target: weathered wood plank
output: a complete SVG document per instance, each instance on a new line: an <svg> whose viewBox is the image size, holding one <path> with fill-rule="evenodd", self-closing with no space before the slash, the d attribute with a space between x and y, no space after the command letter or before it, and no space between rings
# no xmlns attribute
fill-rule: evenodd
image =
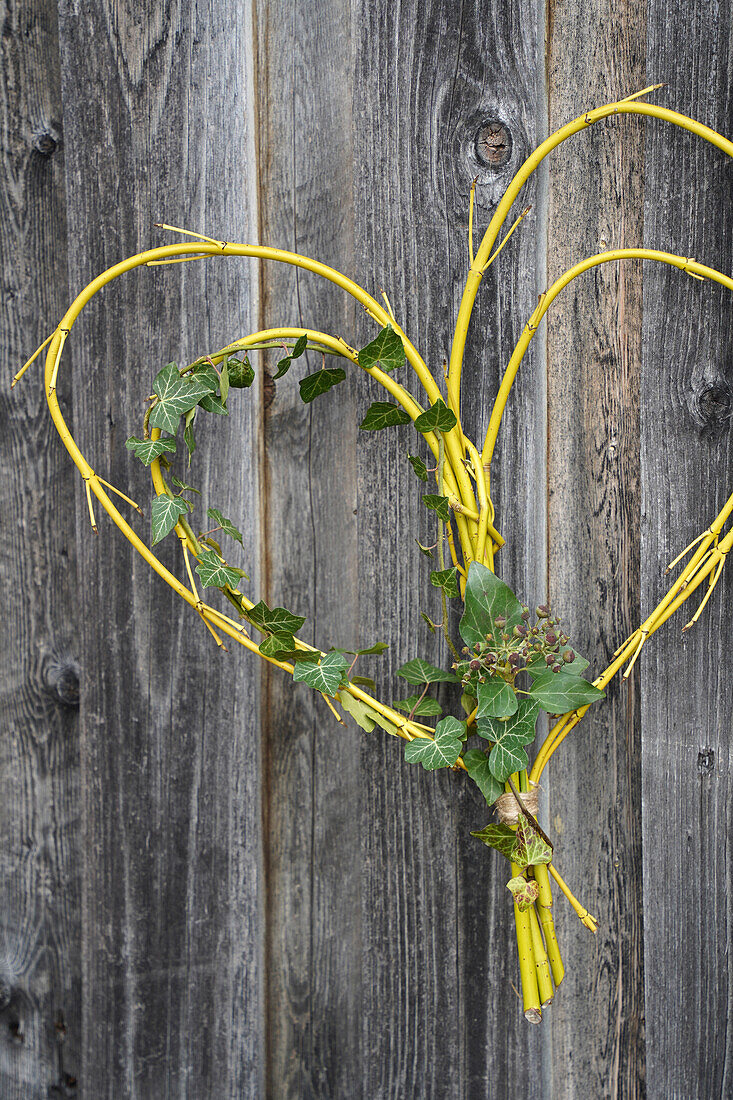
<svg viewBox="0 0 733 1100"><path fill-rule="evenodd" d="M0 328L0 374L3 380L0 402L0 484L3 545L0 566L3 611L0 626L3 666L0 700L0 1094L9 1100L46 1097L55 1086L70 1096L79 1065L81 1021L79 936L80 874L77 623L67 617L75 596L74 518L65 505L73 492L72 472L48 418L36 364L11 395L7 389L10 379L57 321L68 295L60 82L56 6L40 2L5 5L2 16L2 46L0 238L3 285ZM70 384L63 385L62 401L68 409Z"/></svg>
<svg viewBox="0 0 733 1100"><path fill-rule="evenodd" d="M549 563L551 605L597 675L639 620L639 387L642 303L640 263L606 265L575 280L554 304L548 317ZM545 775L559 868L577 895L600 921L595 939L581 924L558 893L555 908L567 975L551 1012L554 1096L643 1096L645 1089L640 805L638 680L611 683L605 701L594 708L557 754ZM602 123L571 139L552 154L549 164L548 284L584 257L613 248L637 245L642 241L644 131L641 121L625 118ZM617 5L600 0L591 4L551 5L548 29L549 128L551 132L589 108L621 97L644 87L645 14L642 5L619 14Z"/></svg>
<svg viewBox="0 0 733 1100"><path fill-rule="evenodd" d="M105 521L93 539L79 494L79 600L73 616L83 624L82 746L84 836L83 909L84 1058L80 1078L84 1096L122 1098L263 1095L258 670L238 652L218 652L206 630ZM151 223L163 220L237 240L251 238L257 231L252 75L252 12L245 1L229 5L154 7L144 14L103 2L88 6L61 4L60 24L66 133L71 287L78 292L102 268L160 240ZM69 341L78 400L76 422L80 444L101 474L147 504L152 493L148 475L123 448L126 436L139 431L152 376L168 360L186 360L252 328L257 316L257 282L244 261L214 260L137 272L111 287L87 310ZM259 397L250 391L218 426L222 437L214 459L202 430L192 475L203 490L203 503L248 519L243 558L257 590ZM164 560L185 577L178 547L173 538L160 549Z"/></svg>
<svg viewBox="0 0 733 1100"><path fill-rule="evenodd" d="M730 568L726 569L696 628L682 638L679 631L700 602L695 597L651 641L642 658L642 746L647 1036L650 1098L723 1098L733 1094L733 1043L731 1039L733 992L733 921L731 917L730 809L732 801L733 654L729 645L733 592ZM644 304L644 367L642 379L642 436L644 523L642 530L642 576L646 605L652 607L666 588L664 565L709 523L729 494L733 476L731 340L731 296L720 287L647 265ZM704 142L662 124L651 124L647 133L648 163L645 192L645 235L648 243L697 258L729 274L733 260L729 227L731 162ZM668 82L663 102L731 137L731 4L689 3L680 8L660 1L649 5L648 72Z"/></svg>
<svg viewBox="0 0 733 1100"><path fill-rule="evenodd" d="M542 1095L539 1061L542 1035L525 1024L509 983L517 980L516 943L505 884L507 871L467 834L489 820L485 803L456 774L428 774L403 762L401 746L376 736L363 743L365 859L362 905L364 937L364 1096L413 1096ZM468 267L468 198L471 179L478 174L477 226L484 228L510 177L537 140L537 116L543 109L537 62L538 26L524 5L492 5L491 11L439 4L361 4L354 11L358 30L354 113L363 142L355 179L357 261L372 288L386 287L399 319L439 375L441 359L449 353L452 329ZM423 487L415 479L405 456L417 443L411 429L403 427L362 442L360 452L360 621L394 643L383 689L389 692L397 665L419 654L442 665L447 651L425 630L420 609L439 617L439 602L429 597L428 566L413 542L434 543L434 526L419 501ZM509 583L537 596L544 588L544 368L532 350L497 457L493 484L500 525L511 534L499 567ZM482 436L499 375L539 290L534 222L505 251L482 285L473 323L465 373L464 417L470 436ZM482 124L496 118L504 121L513 144L509 162L497 171L476 159L475 139Z"/></svg>
<svg viewBox="0 0 733 1100"><path fill-rule="evenodd" d="M267 855L268 1095L294 1098L360 1095L361 943L358 900L361 871L359 828L360 776L358 728L338 726L320 697L275 669L267 677L267 706L263 724L268 766ZM353 267L351 63L349 5L322 0L305 6L269 1L258 6L262 233L263 242L303 253L350 273ZM358 641L356 527L355 392L361 381L349 367L345 383L308 406L300 400L297 380L321 366L320 356L309 353L278 383L265 420L267 497L265 597L309 617L301 636L323 648L352 645ZM268 264L263 273L263 325L303 325L354 340L355 303L341 292L305 272Z"/></svg>

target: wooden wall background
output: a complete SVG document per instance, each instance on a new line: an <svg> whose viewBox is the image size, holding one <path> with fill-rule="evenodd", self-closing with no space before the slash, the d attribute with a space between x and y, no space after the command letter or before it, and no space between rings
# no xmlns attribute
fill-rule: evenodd
<svg viewBox="0 0 733 1100"><path fill-rule="evenodd" d="M478 797L453 777L403 766L398 744L336 726L312 694L234 652L226 657L108 524L90 536L80 481L53 433L36 374L0 394L3 672L0 690L0 1094L4 1098L466 1098L721 1098L733 1096L733 936L731 912L731 574L728 570L697 629L681 641L677 621L653 639L629 684L614 687L549 769L545 805L570 880L602 920L596 940L557 902L568 977L540 1029L524 1024L512 990L517 964L503 868L466 836L487 817ZM94 273L163 239L151 224L162 219L221 237L293 247L388 291L402 321L436 363L446 351L466 269L467 187L478 174L478 224L483 227L515 168L544 134L588 108L663 79L660 101L732 135L733 50L730 0L399 2L349 0L114 3L109 0L7 0L2 8L1 372L6 382ZM645 264L597 268L563 295L523 367L500 443L494 495L509 543L500 560L503 577L533 598L550 595L597 668L663 591L663 565L716 514L733 483L731 305L723 289ZM438 657L409 594L427 575L413 538L424 530L416 485L397 440L356 438L370 383L355 377L322 402L303 407L293 381L236 403L224 456L198 463L224 506L249 518L246 554L259 592L304 612L319 643L393 642L379 673L386 693L397 665L417 653ZM623 119L597 125L560 149L527 193L534 210L483 284L473 322L466 401L469 430L478 433L505 361L541 289L575 260L604 248L646 242L731 270L731 167L709 145L657 123ZM148 499L147 477L124 450L153 371L267 323L302 323L365 340L370 327L347 300L303 274L226 261L131 274L94 301L75 328L62 397L83 449L111 480ZM476 132L496 117L512 139L508 163L496 168L477 159Z"/></svg>

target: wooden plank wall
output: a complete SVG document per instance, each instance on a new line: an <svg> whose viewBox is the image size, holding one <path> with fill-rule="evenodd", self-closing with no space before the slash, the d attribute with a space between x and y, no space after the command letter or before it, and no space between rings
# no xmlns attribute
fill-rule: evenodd
<svg viewBox="0 0 733 1100"><path fill-rule="evenodd" d="M0 696L0 1094L4 1098L432 1098L727 1097L732 1093L730 872L731 582L726 574L698 628L681 643L676 621L650 643L636 672L556 755L543 786L544 811L562 847L562 872L602 920L595 941L557 901L568 977L540 1029L524 1024L511 986L518 981L504 866L467 835L486 821L479 797L455 777L404 766L399 743L335 724L318 698L236 653L222 654L107 523L92 537L79 481L48 427L37 374L0 402L5 670ZM233 240L260 240L325 260L389 299L435 369L445 355L466 270L468 188L477 175L477 227L483 228L517 165L545 134L588 107L666 79L661 101L731 135L730 3L703 3L485 3L240 0L151 6L36 1L3 9L2 368L6 379L91 277L123 256L163 240L151 223L164 220ZM493 494L508 541L501 574L532 600L548 594L597 668L663 591L663 565L712 519L732 481L729 299L722 291L648 264L632 264L599 269L569 287L536 337L511 399L494 467ZM409 428L366 439L355 427L376 391L357 376L306 408L290 375L273 390L262 363L257 387L234 405L223 452L213 462L202 439L196 465L209 502L249 519L244 555L256 592L309 615L305 636L322 645L391 641L388 655L371 663L386 699L396 695L394 669L413 655L442 660L411 593L425 593L428 567L413 541L430 533L406 454ZM480 437L498 378L540 290L575 260L610 247L643 241L730 269L730 168L714 150L659 123L625 119L597 125L555 153L521 198L533 211L483 282L472 325L464 415L470 435ZM62 400L98 472L148 502L148 478L123 449L156 369L263 325L301 323L365 342L372 324L340 293L292 270L228 260L138 272L105 290L74 329ZM492 119L505 124L507 160L491 165L475 136Z"/></svg>

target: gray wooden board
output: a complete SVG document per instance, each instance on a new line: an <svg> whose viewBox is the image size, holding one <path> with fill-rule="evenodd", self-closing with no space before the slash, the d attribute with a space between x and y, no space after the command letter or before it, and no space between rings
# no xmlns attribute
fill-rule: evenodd
<svg viewBox="0 0 733 1100"><path fill-rule="evenodd" d="M731 751L733 653L730 645L733 590L729 565L696 627L683 637L679 632L700 603L696 594L651 641L642 661L642 745L644 868L644 922L649 1096L655 1098L723 1098L733 1094L732 1010L733 1000L733 919L731 915ZM666 587L665 564L708 525L729 495L733 478L730 292L714 284L697 282L661 265L645 265L641 439L643 466L642 581L647 606L653 606ZM646 241L731 273L731 160L696 137L656 122L648 127L644 217ZM731 4L686 3L681 10L659 1L649 6L648 73L668 81L664 102L731 137Z"/></svg>
<svg viewBox="0 0 733 1100"><path fill-rule="evenodd" d="M542 1075L528 1061L539 1061L543 1035L526 1026L510 982L516 982L516 947L504 866L467 834L488 821L489 811L463 777L452 773L430 774L404 763L401 746L372 735L363 748L367 802L362 909L367 950L364 963L363 1094L370 1097L542 1094ZM537 138L536 25L513 3L493 8L490 20L468 6L364 4L355 11L356 68L354 116L364 143L356 170L357 260L371 288L386 288L399 319L438 376L449 350L453 323L468 268L468 198L471 179L478 174L477 226L484 228L508 181ZM393 647L388 672L417 654L442 664L447 653L419 619L421 608L440 619L438 595L429 596L428 568L413 540L433 544L436 527L419 501L424 488L415 478L405 456L417 439L407 426L362 442L360 453L360 619L379 635L389 628ZM532 355L525 369L519 400L525 423L514 422L502 438L494 484L501 525L519 532L501 559L504 577L537 598L544 590L544 387L542 367ZM539 289L535 223L507 249L480 289L466 363L464 409L469 436L482 438L491 394ZM480 124L496 116L504 119L514 140L511 162L501 173L481 169L473 143Z"/></svg>
<svg viewBox="0 0 733 1100"><path fill-rule="evenodd" d="M78 623L68 615L76 594L73 508L67 506L74 489L72 471L48 417L39 380L43 360L33 366L12 394L7 393L10 379L54 325L68 298L63 154L56 5L41 2L8 6L3 13L1 162L4 180L0 201L0 249L3 271L1 318L0 480L3 552L0 558L2 677L0 709L0 1095L7 1100L46 1096L53 1087L66 1088L78 1073L81 1034L78 690ZM70 388L66 382L61 391L61 402L68 413Z"/></svg>
<svg viewBox="0 0 733 1100"><path fill-rule="evenodd" d="M641 262L604 265L575 279L548 311L549 572L551 605L597 676L639 621L639 386L641 339ZM596 937L583 927L558 893L555 905L560 942L565 951L566 977L551 1012L553 1096L643 1096L645 1090L639 744L640 727L638 677L611 681L605 702L595 705L556 753L542 780L550 796L549 828L556 841L556 864L573 891L600 921ZM642 240L644 128L640 120L624 118L602 122L572 137L549 157L548 285L583 258L609 249L640 245ZM638 6L619 19L605 0L587 5L554 5L547 31L551 132L592 107L644 88L645 14Z"/></svg>
<svg viewBox="0 0 733 1100"><path fill-rule="evenodd" d="M235 649L219 652L201 621L157 578L102 515L98 539L90 531L82 494L78 493L79 588L74 613L83 637L82 743L83 765L83 1095L91 1097L235 1097L263 1095L262 1021L259 698L259 671ZM157 220L246 241L256 230L252 72L251 10L245 4L152 8L145 16L107 4L61 6L60 27L66 136L66 182L70 236L69 283L76 293L99 271L129 254L173 238L152 228ZM161 365L215 349L235 333L250 330L257 313L257 283L246 260L212 260L130 273L90 306L70 336L78 439L99 473L149 506L152 490L148 472L125 450L124 439L139 430L152 379ZM260 422L258 390L246 392L221 427L222 442L213 461L202 427L193 475L207 503L248 519L242 560L258 586L257 447L242 457L241 436L256 441ZM185 578L178 542L172 537L159 549L164 562ZM147 537L148 520L133 523ZM201 509L194 523L207 526Z"/></svg>
<svg viewBox="0 0 733 1100"><path fill-rule="evenodd" d="M359 748L362 732L351 722L340 728L321 697L274 668L266 675L267 704L262 723L268 775L265 837L267 861L268 1094L276 1097L357 1096L362 1068L358 1057L362 944L358 900L361 875L359 806L361 798ZM353 248L350 30L348 5L261 3L256 17L260 38L258 97L263 243L300 252L349 272ZM307 406L300 399L298 380L321 367L321 355L312 352L297 360L275 387L264 421L266 453L264 592L270 604L284 605L308 617L301 636L323 649L371 641L358 635L355 447L357 407L364 399L359 369L347 364L347 381ZM262 326L306 326L354 341L355 302L341 291L310 274L274 263L263 267ZM282 353L266 358L270 374ZM344 363L329 357L328 367Z"/></svg>

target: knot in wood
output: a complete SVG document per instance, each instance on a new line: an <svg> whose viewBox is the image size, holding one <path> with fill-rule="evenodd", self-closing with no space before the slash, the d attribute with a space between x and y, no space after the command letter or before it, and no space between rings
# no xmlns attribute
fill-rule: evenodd
<svg viewBox="0 0 733 1100"><path fill-rule="evenodd" d="M510 158L512 149L512 141L510 133L504 123L497 119L489 119L480 126L475 139L475 148L476 156L481 164L494 169L498 169L506 165Z"/></svg>

